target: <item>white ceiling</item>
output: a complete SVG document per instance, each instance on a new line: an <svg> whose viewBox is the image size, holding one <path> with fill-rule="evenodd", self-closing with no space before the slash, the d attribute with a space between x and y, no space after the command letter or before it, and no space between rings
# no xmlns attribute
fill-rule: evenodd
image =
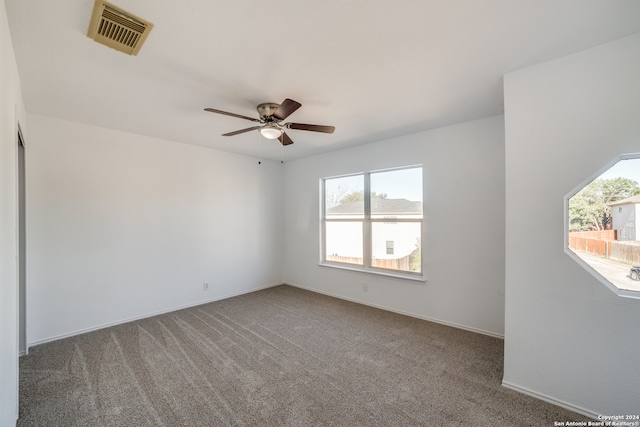
<svg viewBox="0 0 640 427"><path fill-rule="evenodd" d="M5 0L25 105L28 112L249 155L288 160L359 144L503 113L502 74L575 52L640 31L640 0L287 0L255 1L243 0L111 0L115 4L155 24L138 56L128 56L86 38L93 0ZM219 135L255 125L249 121L202 111L205 106L257 118L256 105L263 102L279 102L289 97L303 104L287 121L336 126L334 135L291 130L287 131L296 144L282 148L278 142L262 139L256 131L230 137Z"/></svg>

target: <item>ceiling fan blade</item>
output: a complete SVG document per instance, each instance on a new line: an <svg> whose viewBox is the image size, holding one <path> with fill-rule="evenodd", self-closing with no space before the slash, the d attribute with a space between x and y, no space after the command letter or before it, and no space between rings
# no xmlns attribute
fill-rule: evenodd
<svg viewBox="0 0 640 427"><path fill-rule="evenodd" d="M284 132L283 131L281 135L278 139L282 144L284 146L290 145L294 143L293 142L288 135Z"/></svg>
<svg viewBox="0 0 640 427"><path fill-rule="evenodd" d="M290 129L294 129L310 131L326 133L332 133L335 131L335 127L333 126L317 125L311 124L291 123L287 123L285 126Z"/></svg>
<svg viewBox="0 0 640 427"><path fill-rule="evenodd" d="M274 117L279 120L283 120L299 108L301 107L301 104L293 100L286 98L280 105L273 114L273 118Z"/></svg>
<svg viewBox="0 0 640 427"><path fill-rule="evenodd" d="M241 115L211 108L206 108L203 110L210 112L226 115L230 116L244 119L256 122L260 122L260 120L259 119Z"/></svg>
<svg viewBox="0 0 640 427"><path fill-rule="evenodd" d="M222 135L223 136L232 136L243 133L248 132L253 130L258 129L263 126L256 126L252 127L240 130L227 133Z"/></svg>

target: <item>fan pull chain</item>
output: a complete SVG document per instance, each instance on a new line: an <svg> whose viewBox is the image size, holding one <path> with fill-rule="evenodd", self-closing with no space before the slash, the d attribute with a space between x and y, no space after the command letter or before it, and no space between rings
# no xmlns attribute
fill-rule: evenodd
<svg viewBox="0 0 640 427"><path fill-rule="evenodd" d="M259 156L258 164L261 165L262 155L262 146L261 142L262 138L259 132L257 132L258 142L258 158Z"/></svg>
<svg viewBox="0 0 640 427"><path fill-rule="evenodd" d="M284 162L283 160L284 154L284 145L281 144L281 164L285 163Z"/></svg>

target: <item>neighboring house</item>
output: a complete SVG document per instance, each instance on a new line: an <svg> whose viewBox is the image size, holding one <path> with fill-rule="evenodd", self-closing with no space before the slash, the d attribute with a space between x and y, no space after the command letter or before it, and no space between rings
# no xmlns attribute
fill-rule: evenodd
<svg viewBox="0 0 640 427"><path fill-rule="evenodd" d="M371 208L372 218L378 218L386 220L375 227L372 237L372 259L399 259L407 257L418 247L417 237L420 233L416 233L416 223L396 222L392 219L405 218L422 218L422 201L410 201L406 199L387 199L373 198ZM362 251L361 239L335 239L327 241L327 253L331 256L350 258L360 258ZM328 209L327 218L337 219L356 218L363 215L364 209L364 203L361 199L344 203ZM353 231L350 223L342 223L343 229L338 235L344 235ZM334 227L340 227L340 223L334 223Z"/></svg>
<svg viewBox="0 0 640 427"><path fill-rule="evenodd" d="M635 196L610 203L612 220L612 229L617 231L617 240L626 241L631 241L640 240L640 195Z"/></svg>

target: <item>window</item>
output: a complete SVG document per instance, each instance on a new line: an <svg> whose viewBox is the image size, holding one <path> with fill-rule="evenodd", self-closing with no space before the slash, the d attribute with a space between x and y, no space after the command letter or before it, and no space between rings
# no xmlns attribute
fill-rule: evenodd
<svg viewBox="0 0 640 427"><path fill-rule="evenodd" d="M387 241L386 244L386 254L389 255L393 255L394 253L394 242L392 241Z"/></svg>
<svg viewBox="0 0 640 427"><path fill-rule="evenodd" d="M605 169L593 175L592 179L580 185L565 197L566 209L565 250L571 257L610 289L620 296L640 299L640 269L636 272L635 268L640 264L640 154L626 154L620 156Z"/></svg>
<svg viewBox="0 0 640 427"><path fill-rule="evenodd" d="M323 219L322 223L323 249L322 264L347 266L359 269L405 275L422 275L421 242L423 216L422 193L422 167L411 167L402 169L386 170L332 178L323 179Z"/></svg>

